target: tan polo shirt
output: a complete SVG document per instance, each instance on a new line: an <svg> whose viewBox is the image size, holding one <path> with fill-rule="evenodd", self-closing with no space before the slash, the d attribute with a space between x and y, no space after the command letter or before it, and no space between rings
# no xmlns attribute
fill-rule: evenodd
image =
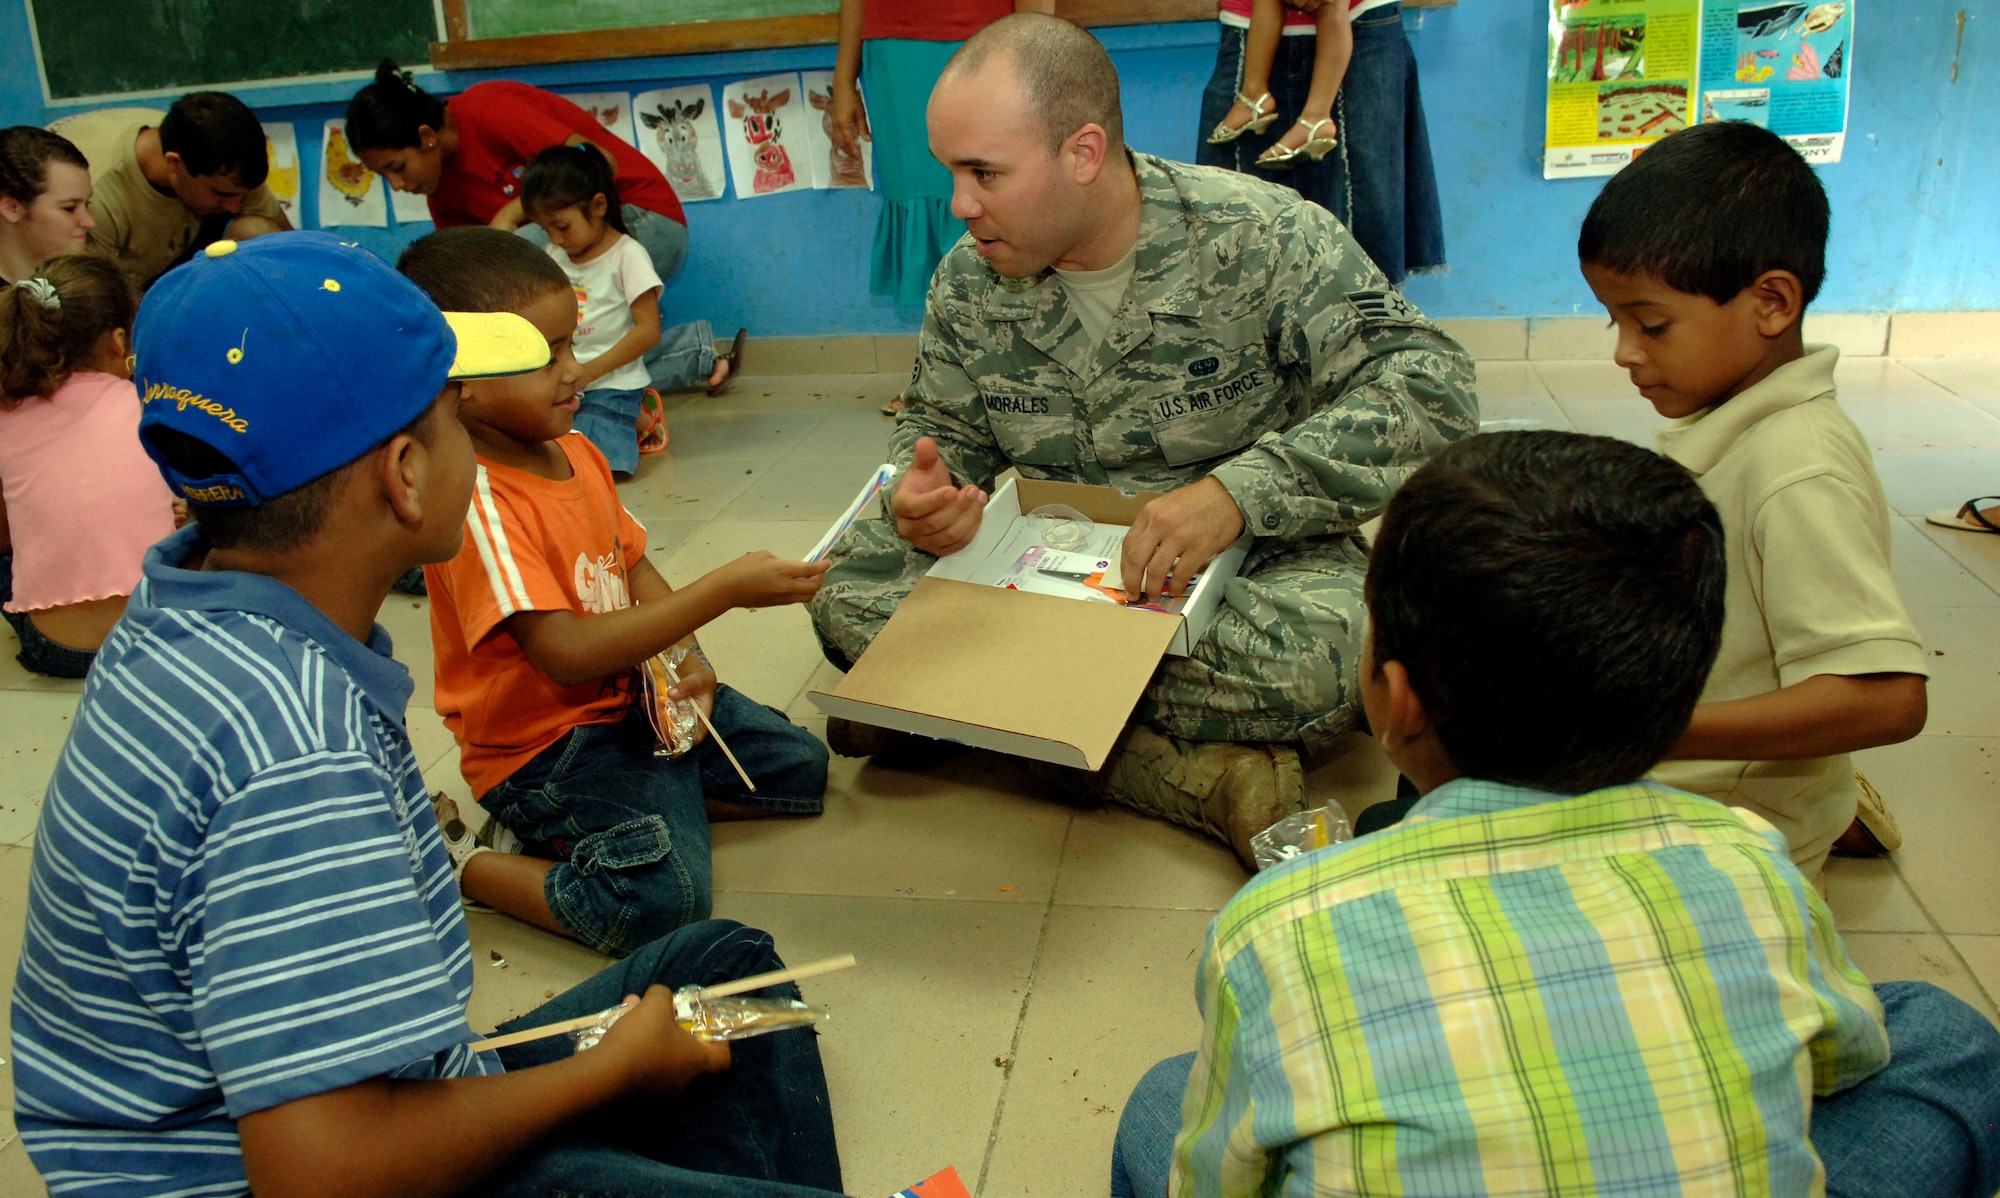
<svg viewBox="0 0 2000 1198"><path fill-rule="evenodd" d="M191 243L201 221L175 197L158 192L145 178L136 155L136 138L143 129L157 126L166 114L161 110L145 108L109 108L86 113L56 121L48 127L73 142L89 162L93 191L90 209L97 226L89 233L89 249L117 260L136 286L143 288L168 269ZM282 209L266 187L260 186L246 196L241 211L282 221Z"/></svg>
<svg viewBox="0 0 2000 1198"><path fill-rule="evenodd" d="M1734 398L1656 432L1657 449L1690 469L1722 516L1728 564L1725 622L1720 653L1701 700L1714 703L1767 693L1821 674L1905 673L1928 676L1925 654L1890 575L1890 510L1863 435L1835 401L1835 347L1807 346L1807 354ZM1816 876L1832 843L1855 816L1856 790L1851 759L1845 756L1783 761L1676 761L1660 764L1653 775L1664 782L1759 814L1786 833L1794 861L1808 878Z"/></svg>

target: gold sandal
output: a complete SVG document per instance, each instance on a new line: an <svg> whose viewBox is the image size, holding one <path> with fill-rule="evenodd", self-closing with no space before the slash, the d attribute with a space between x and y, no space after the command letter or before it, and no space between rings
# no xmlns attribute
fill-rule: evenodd
<svg viewBox="0 0 2000 1198"><path fill-rule="evenodd" d="M1256 160L1256 165L1266 169L1289 169L1296 166L1298 159L1305 157L1318 162L1337 145L1337 139L1331 131L1323 138L1318 131L1334 126L1331 118L1310 122L1301 117L1295 124L1307 130L1308 138L1303 144L1295 149L1285 147L1282 143L1274 144Z"/></svg>
<svg viewBox="0 0 2000 1198"><path fill-rule="evenodd" d="M1262 133L1278 116L1274 97L1268 91L1255 100L1240 92L1234 98L1253 111L1253 118L1240 127L1227 125L1227 116L1215 126L1207 138L1208 144L1219 145L1230 143L1249 133ZM1269 113L1263 109L1266 103L1272 105Z"/></svg>

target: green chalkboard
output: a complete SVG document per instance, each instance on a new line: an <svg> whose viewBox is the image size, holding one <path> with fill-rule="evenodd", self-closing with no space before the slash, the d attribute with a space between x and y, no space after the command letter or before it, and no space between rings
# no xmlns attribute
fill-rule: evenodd
<svg viewBox="0 0 2000 1198"><path fill-rule="evenodd" d="M440 36L432 0L29 0L51 100L169 88L199 88L248 81L370 69L385 56L407 63L426 61L429 43Z"/></svg>
<svg viewBox="0 0 2000 1198"><path fill-rule="evenodd" d="M464 0L472 38L490 38L594 31L645 26L835 13L839 10L838 0L567 0L557 5L546 0Z"/></svg>

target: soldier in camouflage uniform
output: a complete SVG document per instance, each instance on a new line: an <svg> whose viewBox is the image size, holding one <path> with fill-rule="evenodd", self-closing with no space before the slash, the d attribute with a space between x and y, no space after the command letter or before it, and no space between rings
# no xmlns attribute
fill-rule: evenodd
<svg viewBox="0 0 2000 1198"><path fill-rule="evenodd" d="M1016 15L988 28L960 56L997 37L1002 44L975 67L979 107L968 117L951 111L956 59L931 100L932 146L962 180L953 204L970 229L936 271L904 410L890 440L889 459L903 468L895 500L902 504L920 469L977 497L1010 465L1026 477L1184 495L1226 488L1222 545L1246 530L1254 541L1212 624L1189 657L1166 657L1141 700L1125 742L1090 788L1106 797L1211 832L1247 856L1247 836L1302 805L1299 751L1319 750L1356 724L1366 554L1357 532L1439 445L1477 429L1472 366L1464 351L1397 293L1334 217L1290 191L1240 174L1131 153L1107 132L1102 165L1077 202L1110 210L1137 204L1137 234L1130 252L1130 282L1103 336L1092 337L1065 281L1044 267L1068 255L1028 252L1041 231L978 191L1007 159L978 134L981 121L1006 119L995 100L1011 87L1032 97L1038 84L1020 64L1057 59L1079 37L1112 69L1094 39L1055 19ZM828 657L840 666L856 660L936 558L914 545L893 520L859 521L833 548L834 564L810 609ZM957 162L950 145L970 139L974 149Z"/></svg>

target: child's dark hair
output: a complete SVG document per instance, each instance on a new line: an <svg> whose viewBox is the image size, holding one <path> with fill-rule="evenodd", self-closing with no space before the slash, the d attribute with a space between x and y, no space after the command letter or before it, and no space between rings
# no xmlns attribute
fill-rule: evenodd
<svg viewBox="0 0 2000 1198"><path fill-rule="evenodd" d="M394 61L385 59L377 68L374 82L362 88L349 102L346 111L346 136L350 147L356 152L367 149L396 150L420 144L420 126L438 130L444 126L446 113L445 103L416 86L412 73L400 70Z"/></svg>
<svg viewBox="0 0 2000 1198"><path fill-rule="evenodd" d="M572 287L566 275L544 249L516 235L485 226L462 226L436 231L410 244L398 259L397 269L421 287L443 311L476 312L517 312L553 291L569 293Z"/></svg>
<svg viewBox="0 0 2000 1198"><path fill-rule="evenodd" d="M1587 213L1578 241L1579 261L1626 275L1655 277L1676 290L1727 304L1765 272L1784 269L1799 277L1805 303L1813 302L1823 281L1830 214L1825 193L1813 169L1776 133L1739 121L1703 123L1670 135L1625 167L1606 184Z"/></svg>
<svg viewBox="0 0 2000 1198"><path fill-rule="evenodd" d="M0 130L0 194L26 205L30 204L47 189L47 169L50 162L61 162L88 170L88 161L75 145L60 135L35 126L14 126Z"/></svg>
<svg viewBox="0 0 2000 1198"><path fill-rule="evenodd" d="M254 506L210 506L188 500L189 513L207 541L216 547L274 553L295 549L320 533L351 470L396 435L407 435L428 446L434 443L436 400L417 419L354 460L292 490ZM143 435L171 468L197 478L238 472L239 467L221 451L177 429L157 426L147 429Z"/></svg>
<svg viewBox="0 0 2000 1198"><path fill-rule="evenodd" d="M139 300L122 270L108 259L84 255L63 255L47 260L32 277L0 290L0 407L11 408L31 396L50 397L69 375L90 359L101 337L112 330L131 328Z"/></svg>
<svg viewBox="0 0 2000 1198"><path fill-rule="evenodd" d="M257 117L244 102L226 93L207 91L188 94L173 102L158 128L161 150L179 155L188 173L197 176L230 175L246 190L260 186L267 178L269 162L264 131Z"/></svg>
<svg viewBox="0 0 2000 1198"><path fill-rule="evenodd" d="M594 197L602 193L607 203L605 221L620 233L629 233L623 218L612 165L595 145L586 142L575 146L555 146L541 151L524 167L520 184L520 194L526 214L532 219L538 214L550 213L574 206L587 209Z"/></svg>
<svg viewBox="0 0 2000 1198"><path fill-rule="evenodd" d="M1463 775L1569 794L1637 780L1683 735L1719 648L1726 574L1721 519L1692 476L1672 461L1624 441L1564 432L1524 431L1476 435L1442 451L1403 486L1389 506L1372 552L1366 584L1374 662L1400 661L1444 748Z"/></svg>

